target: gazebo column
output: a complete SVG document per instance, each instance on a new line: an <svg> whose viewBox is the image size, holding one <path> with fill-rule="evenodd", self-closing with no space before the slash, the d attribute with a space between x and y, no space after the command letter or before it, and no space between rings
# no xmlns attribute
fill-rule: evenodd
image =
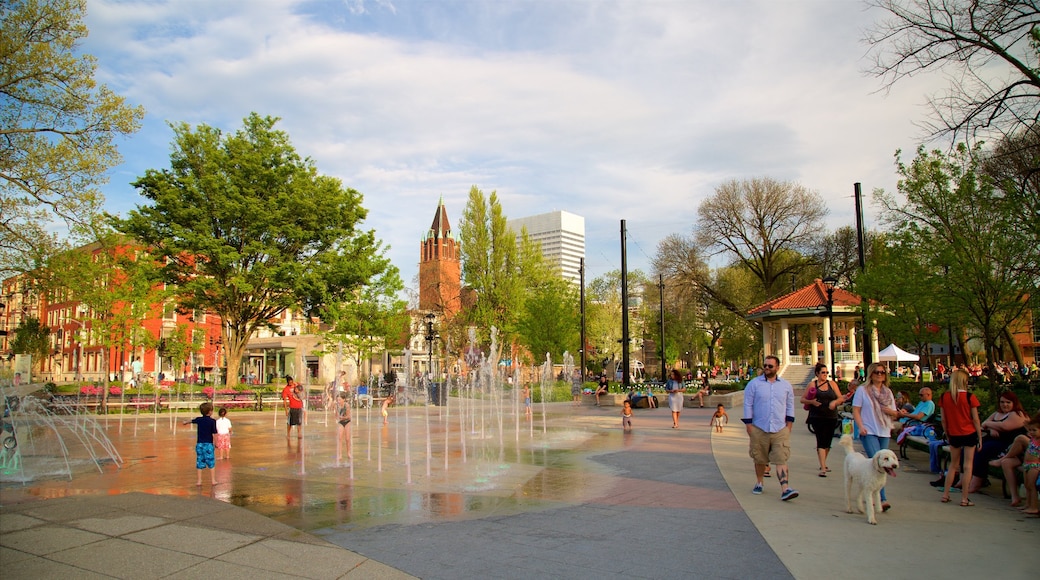
<svg viewBox="0 0 1040 580"><path fill-rule="evenodd" d="M825 320L823 325L823 342L824 354L823 361L829 367L833 359L831 335L831 329L827 319Z"/></svg>
<svg viewBox="0 0 1040 580"><path fill-rule="evenodd" d="M848 323L847 321L847 326L851 324L851 329L847 333L849 348L849 354L853 353L858 352L856 346L856 341L855 322Z"/></svg>
<svg viewBox="0 0 1040 580"><path fill-rule="evenodd" d="M876 320L871 320L871 343L872 361L878 362L879 356L879 340L877 327Z"/></svg>
<svg viewBox="0 0 1040 580"><path fill-rule="evenodd" d="M771 335L773 331L774 323L765 321L763 321L763 328L762 332L763 342L763 356L768 356L773 354Z"/></svg>
<svg viewBox="0 0 1040 580"><path fill-rule="evenodd" d="M816 324L809 324L810 334L810 338L811 350L809 354L810 358L814 361L813 363L814 365L816 360L818 355L817 346L819 343L819 335Z"/></svg>
<svg viewBox="0 0 1040 580"><path fill-rule="evenodd" d="M780 352L782 356L781 360L785 361L785 364L790 362L790 340L789 325L787 320L780 320Z"/></svg>

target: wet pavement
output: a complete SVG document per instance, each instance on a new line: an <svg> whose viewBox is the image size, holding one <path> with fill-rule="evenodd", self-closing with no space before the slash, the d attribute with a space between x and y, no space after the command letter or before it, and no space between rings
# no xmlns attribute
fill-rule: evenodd
<svg viewBox="0 0 1040 580"><path fill-rule="evenodd" d="M123 457L123 467L79 468L71 481L51 478L0 486L0 549L6 577L37 577L47 564L67 566L85 562L73 551L93 542L118 542L128 551L155 547L145 532L165 537L212 528L235 536L219 549L172 549L201 560L168 569L137 569L134 577L195 576L227 566L231 577L293 575L310 578L415 576L425 578L635 577L652 578L821 578L834 576L836 568L819 564L832 561L851 577L866 576L882 553L891 572L893 563L921 573L921 545L952 573L978 567L988 554L1015 554L1008 579L1040 566L1036 550L1040 520L1022 517L990 488L970 510L939 503L937 491L927 485L927 457L916 457L888 487L895 509L881 516L880 526L868 526L861 515L845 515L838 447L831 463L837 474L817 479L812 435L796 427L793 438L792 483L803 495L792 502L779 502L779 485L767 479L766 494L751 496L753 480L742 424L730 425L723 434L708 434L709 409L686 409L680 430L672 430L668 409L637 410L632 433L621 432L618 407L574 407L566 402L537 408L533 422L516 421L514 410L459 406L394 409L389 426L383 427L377 410L356 412L353 427L354 457L349 466L336 463L335 423L321 412L311 412L301 438L286 438L282 412L235 412L232 458L217 463L218 486L195 486L194 431L171 420L170 415L139 415L134 420L107 418L103 427ZM262 551L280 561L265 563L244 551L263 542L285 542L287 537L321 554L308 556L311 566L291 565L301 547ZM77 535L80 543L30 550L38 531L54 527L99 535ZM82 569L126 578L114 561L107 570L104 559ZM41 507L77 505L86 512ZM163 508L145 515L151 502ZM190 507L171 510L171 501ZM129 517L136 525L115 524ZM128 505L112 505L116 495ZM330 567L312 565L327 558Z"/></svg>

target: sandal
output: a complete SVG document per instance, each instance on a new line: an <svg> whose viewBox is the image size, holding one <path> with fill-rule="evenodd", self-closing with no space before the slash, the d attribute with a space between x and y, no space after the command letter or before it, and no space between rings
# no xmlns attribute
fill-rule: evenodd
<svg viewBox="0 0 1040 580"><path fill-rule="evenodd" d="M821 470L818 475L818 476L822 478L827 476L826 470Z"/></svg>
<svg viewBox="0 0 1040 580"><path fill-rule="evenodd" d="M941 502L944 503L948 503L952 500L951 499L949 496L945 495L941 498Z"/></svg>
<svg viewBox="0 0 1040 580"><path fill-rule="evenodd" d="M960 504L961 507L971 507L975 505L970 499L966 499L961 501Z"/></svg>

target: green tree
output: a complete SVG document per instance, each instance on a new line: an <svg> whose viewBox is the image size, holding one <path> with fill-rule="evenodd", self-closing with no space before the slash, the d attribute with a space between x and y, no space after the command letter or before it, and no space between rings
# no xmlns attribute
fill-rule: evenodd
<svg viewBox="0 0 1040 580"><path fill-rule="evenodd" d="M983 339L989 368L993 373L996 346L1003 329L1013 323L1028 308L1028 297L1037 291L1037 280L1032 269L1021 266L1037 262L1037 251L1031 240L1017 236L1016 214L1019 208L1008 204L1006 199L978 169L979 146L972 150L960 144L950 154L919 148L915 159L908 166L897 157L900 199L879 191L876 197L884 209L883 218L891 227L894 240L912 250L926 269L920 280L904 279L905 284L918 286L919 293L938 289L951 318L962 320L961 326L975 329Z"/></svg>
<svg viewBox="0 0 1040 580"><path fill-rule="evenodd" d="M479 332L488 332L493 325L499 332L499 344L510 343L515 336L517 320L525 298L520 256L515 233L506 226L506 218L495 191L486 197L481 190L474 186L470 190L467 203L461 216L459 226L462 260L462 278L465 285L476 293L476 302L464 312L467 323L476 326Z"/></svg>
<svg viewBox="0 0 1040 580"><path fill-rule="evenodd" d="M724 343L731 345L725 351L727 356L733 358L746 358L755 354L747 350L760 342L745 340L749 336L753 337L760 331L759 324L746 321L745 316L749 309L763 301L763 292L760 278L742 263L712 269L703 258L698 244L691 238L673 234L660 241L653 260L654 267L666 276L666 286L676 292L677 299L691 306L689 320L680 323L684 328L682 342L699 355L701 345L707 352L709 364L715 365L717 351ZM811 277L814 272L808 270L792 274L796 280Z"/></svg>
<svg viewBox="0 0 1040 580"><path fill-rule="evenodd" d="M159 282L157 268L147 259L141 259L130 240L95 222L91 235L96 241L85 246L56 254L49 259L46 268L40 271L42 285L52 297L63 297L78 304L81 310L78 320L82 323L81 331L88 345L100 347L102 379L107 384L110 365L108 357L112 349L125 345L156 344L159 338L152 336L142 327L142 322L149 317L161 315L161 309L168 295ZM103 405L107 404L108 388L102 394Z"/></svg>
<svg viewBox="0 0 1040 580"><path fill-rule="evenodd" d="M51 231L55 216L69 225L88 221L99 212L103 199L97 187L106 181L106 172L121 161L114 139L137 132L144 114L143 108L127 106L125 100L94 80L96 59L78 52L77 47L89 32L83 22L86 0L5 0L0 6L0 128L3 145L0 154L0 275L30 271L43 265L47 257L62 248L57 235Z"/></svg>
<svg viewBox="0 0 1040 580"><path fill-rule="evenodd" d="M579 297L577 289L574 285L559 277L550 277L542 284L528 292L518 324L519 341L532 353L535 362L545 360L545 355L549 354L553 361L561 361L565 352L576 353L580 340L580 320Z"/></svg>
<svg viewBox="0 0 1040 580"><path fill-rule="evenodd" d="M323 308L322 320L332 326L324 335L326 346L335 348L337 353L341 352L340 345L346 346L348 355L352 357L359 372L363 371L362 361L369 360L377 350L384 350L408 332L409 318L406 312L406 302L398 297L404 287L397 268L390 265L369 283L359 288L353 297L342 303L330 304Z"/></svg>
<svg viewBox="0 0 1040 580"><path fill-rule="evenodd" d="M42 363L51 352L49 327L43 325L37 317L27 317L14 330L14 335L11 345L12 353L30 355L34 367L41 369Z"/></svg>
<svg viewBox="0 0 1040 580"><path fill-rule="evenodd" d="M904 240L892 239L888 245L880 245L866 272L857 277L855 289L858 294L884 306L880 311L872 311L879 332L887 341L902 345L912 345L921 353L929 352L928 345L943 339L935 330L937 324L949 325L962 324L961 316L950 320L952 313L945 306L941 277L932 275L936 270L915 247Z"/></svg>
<svg viewBox="0 0 1040 580"><path fill-rule="evenodd" d="M174 378L180 377L182 370L189 360L193 353L200 352L204 345L204 332L190 331L187 324L177 324L172 333L161 339L161 357L170 360L174 373Z"/></svg>
<svg viewBox="0 0 1040 580"><path fill-rule="evenodd" d="M1011 135L1021 126L1034 124L1040 116L1040 7L1035 0L870 0L869 4L888 13L866 36L872 47L874 65L871 72L882 79L886 90L903 79L931 71L941 71L950 80L947 88L930 96L931 118L927 125L932 137L947 136L950 142L989 137L992 133Z"/></svg>
<svg viewBox="0 0 1040 580"><path fill-rule="evenodd" d="M277 119L252 114L245 119L243 129L229 135L203 124L193 130L186 124L176 124L170 169L149 170L133 184L151 203L131 211L126 219L114 221L118 229L143 243L163 265L163 280L174 286L180 307L217 313L223 321L223 343L227 353L227 383L237 382L246 345L257 329L290 307L313 313L326 304L345 301L389 265L373 232L359 229L366 214L359 191L343 187L338 179L319 175L312 160L299 157L286 133L274 129Z"/></svg>

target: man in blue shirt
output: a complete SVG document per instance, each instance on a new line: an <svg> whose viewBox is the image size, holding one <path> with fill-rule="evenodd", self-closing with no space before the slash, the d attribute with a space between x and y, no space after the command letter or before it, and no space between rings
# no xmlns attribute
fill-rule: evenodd
<svg viewBox="0 0 1040 580"><path fill-rule="evenodd" d="M901 409L899 421L893 425L892 437L895 437L907 426L926 421L934 415L935 411L935 404L932 399L933 395L932 390L927 387L922 387L919 392L920 400L911 413Z"/></svg>
<svg viewBox="0 0 1040 580"><path fill-rule="evenodd" d="M778 376L780 362L777 356L766 356L763 368L764 372L750 381L744 391L744 421L750 440L750 455L754 462L757 482L751 493L758 495L763 492L763 478L770 463L775 464L777 477L781 487L781 500L786 501L796 498L799 493L789 486L787 463L790 457L790 435L794 420L794 395L792 385Z"/></svg>

